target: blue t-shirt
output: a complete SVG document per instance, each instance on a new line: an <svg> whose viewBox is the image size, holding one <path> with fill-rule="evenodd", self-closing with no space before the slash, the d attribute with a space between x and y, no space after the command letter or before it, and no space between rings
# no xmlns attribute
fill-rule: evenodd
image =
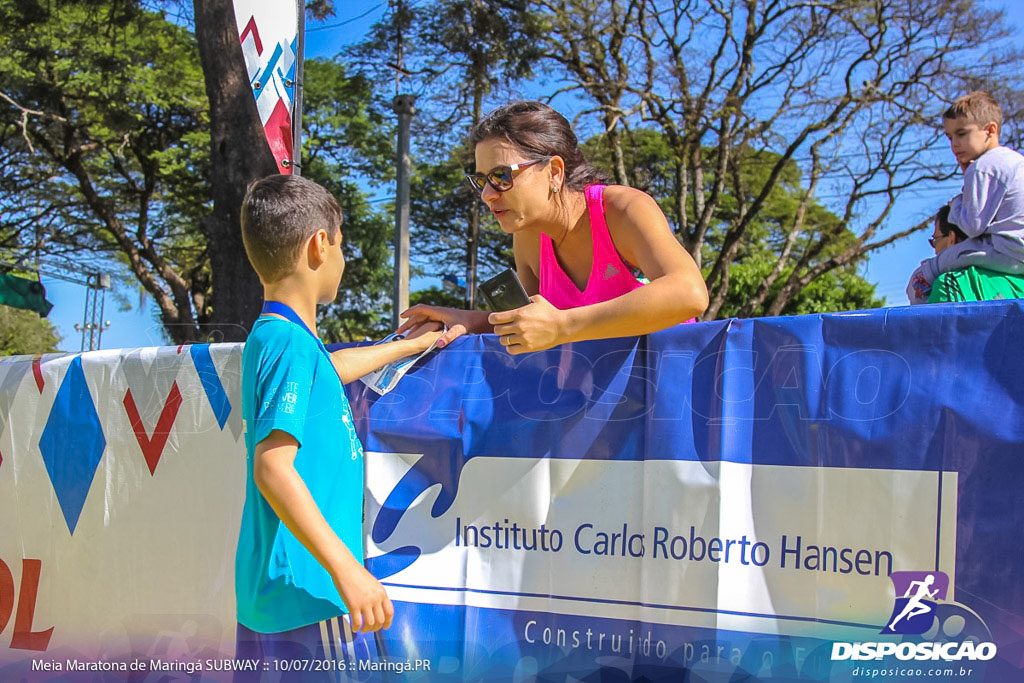
<svg viewBox="0 0 1024 683"><path fill-rule="evenodd" d="M362 520L364 485L362 448L354 427L351 409L338 376L321 343L302 327L280 318L263 316L256 321L244 347L242 366L242 412L246 427L247 473L246 494L236 555L235 578L238 623L261 633L278 633L335 617L347 611L329 574L282 523L253 482L254 447L276 429L290 434L300 443L294 465L328 524L357 559L363 558Z"/></svg>

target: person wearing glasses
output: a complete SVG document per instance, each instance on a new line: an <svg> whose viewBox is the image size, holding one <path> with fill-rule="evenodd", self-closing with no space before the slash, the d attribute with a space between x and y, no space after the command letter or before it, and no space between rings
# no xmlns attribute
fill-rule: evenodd
<svg viewBox="0 0 1024 683"><path fill-rule="evenodd" d="M505 232L512 235L516 271L532 302L515 310L491 313L417 304L401 314L406 320L399 331L433 320L449 327L437 344L442 347L463 333L495 333L511 354L543 350L566 342L646 334L694 319L706 309L709 296L698 266L674 236L664 214L653 198L638 189L604 184L604 177L585 160L568 121L545 103L521 101L506 105L489 114L472 130L476 172L466 176ZM639 270L648 281L645 285L635 273Z"/></svg>
<svg viewBox="0 0 1024 683"><path fill-rule="evenodd" d="M949 221L950 205L942 205L936 215L933 224L933 235L928 239L929 244L933 249L936 256L946 249L967 239L966 235L960 228Z"/></svg>
<svg viewBox="0 0 1024 683"><path fill-rule="evenodd" d="M996 272L980 266L970 266L961 269L944 272L937 277L929 292L922 292L922 299L926 294L928 303L956 302L1024 298L1024 277ZM965 241L969 238L960 228L949 221L951 207L945 204L937 212L933 226L933 236L928 240L936 256L948 248Z"/></svg>

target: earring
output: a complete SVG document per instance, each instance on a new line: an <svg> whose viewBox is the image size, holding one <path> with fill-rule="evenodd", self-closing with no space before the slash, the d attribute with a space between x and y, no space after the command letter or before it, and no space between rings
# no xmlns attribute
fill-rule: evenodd
<svg viewBox="0 0 1024 683"><path fill-rule="evenodd" d="M558 193L559 191L559 187L556 185L552 185L551 187L551 191L554 193Z"/></svg>

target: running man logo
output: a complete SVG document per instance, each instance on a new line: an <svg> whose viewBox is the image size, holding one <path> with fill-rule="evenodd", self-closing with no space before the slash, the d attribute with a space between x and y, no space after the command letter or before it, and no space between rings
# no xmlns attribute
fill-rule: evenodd
<svg viewBox="0 0 1024 683"><path fill-rule="evenodd" d="M884 634L923 634L931 628L936 617L936 602L946 600L949 583L948 575L940 571L923 572L909 571L893 572L890 576L895 589L895 605L887 624L879 633Z"/></svg>

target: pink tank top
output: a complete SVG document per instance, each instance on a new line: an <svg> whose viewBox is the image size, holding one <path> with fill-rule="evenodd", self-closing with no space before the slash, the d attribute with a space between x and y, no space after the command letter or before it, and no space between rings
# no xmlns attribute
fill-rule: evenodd
<svg viewBox="0 0 1024 683"><path fill-rule="evenodd" d="M603 203L604 185L590 185L584 189L589 214L593 249L593 256L590 275L585 288L581 291L559 265L555 256L551 238L543 233L540 238L539 271L539 294L557 308L563 310L594 304L612 299L642 286L616 250L607 228Z"/></svg>

